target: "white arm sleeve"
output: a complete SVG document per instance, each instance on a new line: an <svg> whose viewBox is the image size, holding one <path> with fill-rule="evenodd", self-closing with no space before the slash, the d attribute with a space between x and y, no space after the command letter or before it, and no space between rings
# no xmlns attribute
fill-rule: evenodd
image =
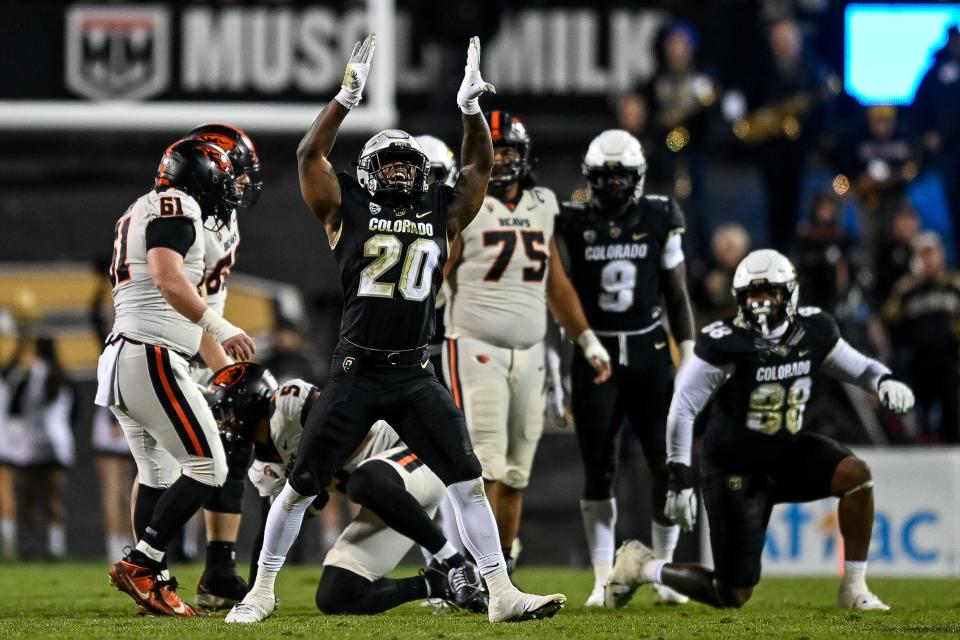
<svg viewBox="0 0 960 640"><path fill-rule="evenodd" d="M662 269L672 269L684 262L685 258L682 247L681 237L681 233L672 233L664 246L661 254L660 265Z"/></svg>
<svg viewBox="0 0 960 640"><path fill-rule="evenodd" d="M880 377L892 373L885 365L862 354L841 338L823 361L822 366L825 373L841 381L857 385L869 393L876 394Z"/></svg>
<svg viewBox="0 0 960 640"><path fill-rule="evenodd" d="M697 416L706 406L715 392L719 389L729 376L728 371L710 364L696 355L692 355L680 370L675 381L675 388L667 419L667 462L690 465L694 423Z"/></svg>

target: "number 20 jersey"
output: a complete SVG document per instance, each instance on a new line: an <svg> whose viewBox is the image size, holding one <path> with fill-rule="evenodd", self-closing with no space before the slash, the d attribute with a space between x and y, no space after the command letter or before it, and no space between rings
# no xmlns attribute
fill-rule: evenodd
<svg viewBox="0 0 960 640"><path fill-rule="evenodd" d="M391 351L408 350L426 346L433 335L435 322L435 303L443 278L443 267L447 258L447 203L453 189L443 184L433 184L413 206L397 211L372 199L369 193L350 175L339 173L342 224L333 244L333 253L339 268L344 298L341 337L354 344L371 349Z"/></svg>
<svg viewBox="0 0 960 640"><path fill-rule="evenodd" d="M730 320L714 322L701 330L695 349L695 355L712 365L732 372L711 401L703 448L705 462L725 468L762 468L777 458L791 443L803 425L804 410L811 397L813 377L823 361L836 345L840 337L836 322L830 315L814 307L801 307L792 325L778 343L767 342L756 333Z"/></svg>
<svg viewBox="0 0 960 640"><path fill-rule="evenodd" d="M157 220L168 218L183 218L193 224L195 232L194 240L184 257L183 271L190 282L200 284L204 273L204 235L200 207L193 198L180 191L171 189L160 193L151 191L138 199L116 223L113 256L110 272L113 285L113 297L116 317L113 332L147 343L171 348L189 356L195 354L199 346L202 329L182 315L167 303L153 281L147 261L146 232L148 225Z"/></svg>
<svg viewBox="0 0 960 640"><path fill-rule="evenodd" d="M570 261L570 276L591 327L603 332L629 332L644 329L661 318L661 257L665 246L672 235L685 232L684 216L673 198L651 195L642 197L635 206L619 219L612 222L588 204L564 203L556 227L567 248Z"/></svg>
<svg viewBox="0 0 960 640"><path fill-rule="evenodd" d="M558 207L556 198L552 191L538 186L524 191L515 206L511 208L496 198L488 195L472 223L461 232L462 246L461 259L448 280L452 294L445 320L448 338L467 336L504 348L528 348L542 341L546 330L546 296L545 287L550 249Z"/></svg>

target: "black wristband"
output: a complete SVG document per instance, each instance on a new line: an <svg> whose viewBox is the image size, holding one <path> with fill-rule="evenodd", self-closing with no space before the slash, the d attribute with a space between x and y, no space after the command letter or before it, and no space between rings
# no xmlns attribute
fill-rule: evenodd
<svg viewBox="0 0 960 640"><path fill-rule="evenodd" d="M679 463L668 463L668 471L669 475L667 488L671 491L678 492L692 487L692 483L690 479L690 466Z"/></svg>
<svg viewBox="0 0 960 640"><path fill-rule="evenodd" d="M899 382L901 381L891 373L887 373L882 375L879 379L877 383L877 391L879 394L879 388L882 383L887 380L893 380Z"/></svg>

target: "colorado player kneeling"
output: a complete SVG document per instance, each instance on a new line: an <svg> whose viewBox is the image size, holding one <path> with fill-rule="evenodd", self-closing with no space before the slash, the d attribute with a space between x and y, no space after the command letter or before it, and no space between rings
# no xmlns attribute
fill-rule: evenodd
<svg viewBox="0 0 960 640"><path fill-rule="evenodd" d="M713 400L702 452L701 485L709 522L715 568L657 561L651 551L635 540L625 542L617 552L616 563L605 593L607 606L622 607L642 583L664 584L696 600L717 607L739 607L746 603L760 577L761 559L767 523L774 503L803 502L834 496L839 498L838 513L845 557L845 570L838 597L839 608L889 610L865 585L866 561L872 530L874 506L870 469L843 446L818 434L802 431L804 407L811 397L811 376L817 370L877 394L883 406L896 413L908 412L915 402L910 388L891 377L889 369L852 348L840 336L834 318L814 307L798 308L798 287L795 268L785 256L768 249L750 253L736 268L733 286L739 312L735 319L715 322L702 330L693 356L679 372L668 418L668 460L671 475L665 514L687 531L693 530L698 506L689 478L694 419Z"/></svg>
<svg viewBox="0 0 960 640"><path fill-rule="evenodd" d="M382 612L406 602L435 597L476 612L486 612L486 595L476 567L455 550L432 519L446 490L441 480L404 444L388 423L378 420L336 475L335 485L362 508L328 552L316 595L316 605L326 614L370 614ZM297 378L278 385L269 371L260 365L246 362L229 365L214 374L208 399L227 451L253 448L254 460L247 475L261 497L271 501L281 492L303 433L303 424L321 394L317 387ZM394 569L415 541L430 551L435 559L422 575L398 580L383 577Z"/></svg>

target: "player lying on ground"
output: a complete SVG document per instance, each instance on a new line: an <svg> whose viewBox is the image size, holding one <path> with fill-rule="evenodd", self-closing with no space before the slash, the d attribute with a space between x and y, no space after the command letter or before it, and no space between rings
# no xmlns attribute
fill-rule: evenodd
<svg viewBox="0 0 960 640"><path fill-rule="evenodd" d="M337 473L334 485L362 507L326 556L316 596L317 607L326 614L370 614L382 612L406 602L426 598L436 598L480 612L486 612L486 596L475 567L449 544L432 519L445 490L441 481L407 448L387 422L377 421L363 441ZM282 489L302 435L305 419L322 395L317 388L303 380L293 379L278 386L270 372L258 364L236 363L215 373L208 398L228 452L253 448L254 460L247 475L263 499L273 501ZM385 578L411 547L414 541L431 551L435 562L420 576L403 579ZM315 503L312 508L318 510L324 505Z"/></svg>
<svg viewBox="0 0 960 640"><path fill-rule="evenodd" d="M664 584L698 601L717 607L739 607L748 601L760 577L763 545L771 510L776 503L810 501L832 496L839 498L838 513L845 557L845 569L837 603L842 608L886 610L890 609L866 587L865 574L874 510L871 473L866 464L832 439L802 430L804 409L811 396L812 375L819 371L878 395L883 406L897 414L911 410L914 400L910 388L891 377L890 369L858 352L841 338L834 318L815 307L798 307L799 292L795 269L788 259L773 250L757 250L744 257L734 274L733 290L739 311L735 319L716 322L702 329L693 356L680 371L668 418L668 460L671 475L665 514L686 531L693 531L697 510L696 496L689 480L694 419L712 402L702 450L701 487L709 520L715 570L695 564L679 564L657 560L647 547L634 540L622 544L605 594L607 607L623 607L641 583Z"/></svg>
<svg viewBox="0 0 960 640"><path fill-rule="evenodd" d="M187 360L197 352L204 330L212 335L232 357L249 358L256 348L252 339L209 307L196 289L204 270L203 223L211 219L223 220L237 204L234 172L228 154L217 146L192 139L171 144L163 157L155 181L155 189L137 200L117 222L111 273L116 320L98 364L97 405L109 407L121 425L137 465L141 488L133 510L137 547L110 568L111 581L150 613L188 617L198 613L180 599L164 562L170 540L224 483L228 468L216 423L199 388L190 380ZM171 457L183 474L171 480L164 471L171 466Z"/></svg>
<svg viewBox="0 0 960 640"><path fill-rule="evenodd" d="M596 583L585 606L603 606L604 588L614 561L617 504L613 492L624 420L640 441L651 477L650 489L654 515L650 522L653 549L658 558L671 560L681 531L663 515L668 476L666 461L666 420L673 385L674 371L664 317L685 361L693 352L695 330L686 283L686 269L681 237L685 230L684 216L675 198L643 194L647 164L639 141L624 130L606 130L590 142L582 164L589 200L585 203L565 203L557 222L559 245L567 251L570 274L590 322L613 357L613 377L604 385L593 384L593 371L577 358L572 366L572 407L577 438L584 466L584 486L580 506ZM686 598L658 584L657 590L663 602L684 603Z"/></svg>
<svg viewBox="0 0 960 640"><path fill-rule="evenodd" d="M495 522L483 489L480 464L471 447L462 413L437 379L429 363L427 345L433 333L435 305L449 242L474 219L480 207L493 162L490 132L480 113L479 96L494 89L479 75L479 39L471 39L458 104L463 114L462 168L453 189L438 183L427 186L427 158L411 135L397 129L380 132L367 142L357 162L357 178L334 172L328 158L341 122L360 100L376 39L371 35L362 43L357 43L347 67L341 92L324 108L298 147L301 192L307 205L325 227L341 274L344 302L340 344L335 348L324 394L309 415L292 471L268 515L256 582L242 602L231 610L226 622L259 622L275 608L274 582L309 506L363 441L372 423L386 418L407 445L445 484L454 504L463 537L490 589L489 618L491 622L537 618L555 614L566 601L560 593L545 597L521 593L510 581L500 549Z"/></svg>

